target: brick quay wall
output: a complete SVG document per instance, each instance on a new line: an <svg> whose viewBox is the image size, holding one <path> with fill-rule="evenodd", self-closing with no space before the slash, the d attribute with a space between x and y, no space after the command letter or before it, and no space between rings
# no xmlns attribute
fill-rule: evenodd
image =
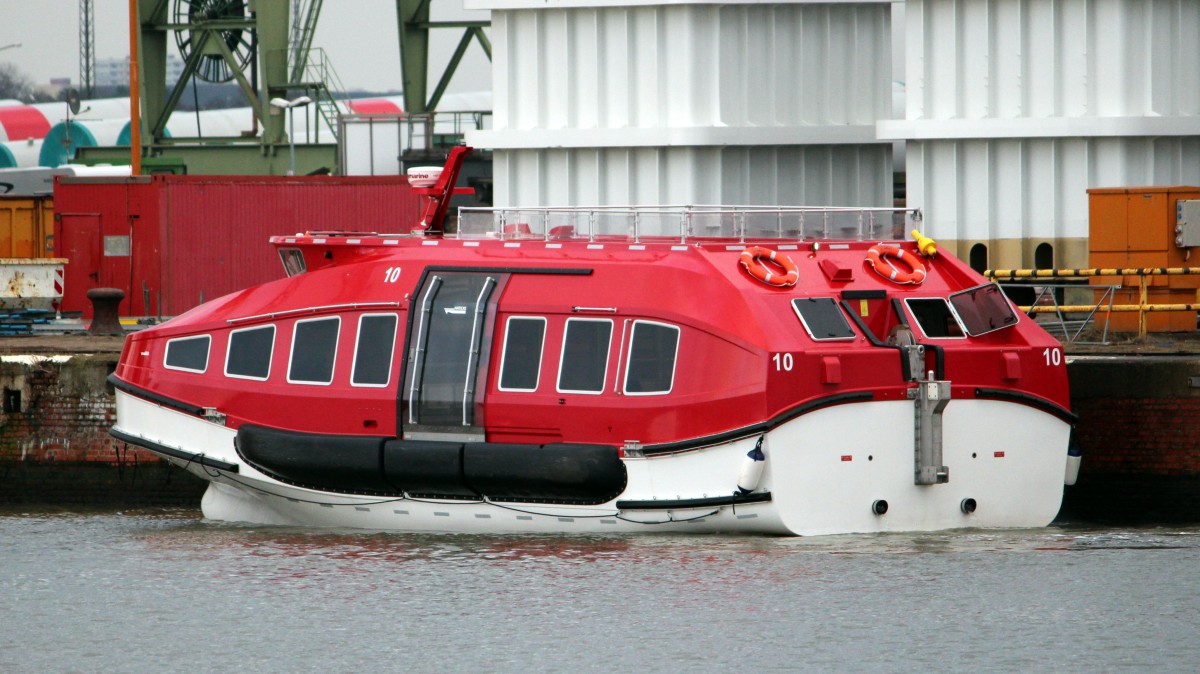
<svg viewBox="0 0 1200 674"><path fill-rule="evenodd" d="M114 369L119 356L120 338L67 338L46 342L15 338L5 340L7 355L0 355L0 504L152 506L157 505L198 506L206 483L149 453L113 439L107 432L115 420L114 393L106 378ZM32 353L11 353L26 350Z"/></svg>
<svg viewBox="0 0 1200 674"><path fill-rule="evenodd" d="M1085 354L1068 355L1068 368L1072 397L1072 409L1079 417L1074 436L1083 453L1079 482L1067 490L1061 518L1155 523L1200 522L1200 353L1170 353L1170 348L1140 353L1124 353L1127 349L1091 349Z"/></svg>
<svg viewBox="0 0 1200 674"><path fill-rule="evenodd" d="M115 418L113 389L106 381L118 361L121 338L63 337L37 341L7 340L0 348L0 412L0 504L35 503L54 505L180 505L197 508L205 483L145 451L115 440L107 432ZM1117 347L1067 355L1074 411L1081 417L1074 436L1084 455L1079 482L1067 489L1061 519L1079 521L1167 523L1200 520L1200 374L1200 353L1133 353Z"/></svg>

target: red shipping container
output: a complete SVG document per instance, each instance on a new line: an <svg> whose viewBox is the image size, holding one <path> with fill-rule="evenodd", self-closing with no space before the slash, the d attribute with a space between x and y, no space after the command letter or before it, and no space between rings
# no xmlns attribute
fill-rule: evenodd
<svg viewBox="0 0 1200 674"><path fill-rule="evenodd" d="M119 309L122 316L174 316L218 296L284 276L281 263L268 241L270 236L322 230L406 233L419 214L419 201L404 177L268 177L159 175L133 178L55 178L55 256L69 258L65 271L62 311L92 313L85 292L94 287L119 288L127 294Z"/></svg>

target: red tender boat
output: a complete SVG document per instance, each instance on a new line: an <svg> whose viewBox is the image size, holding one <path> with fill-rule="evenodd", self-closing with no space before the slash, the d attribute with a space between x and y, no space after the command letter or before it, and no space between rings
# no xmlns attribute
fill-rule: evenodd
<svg viewBox="0 0 1200 674"><path fill-rule="evenodd" d="M209 519L413 531L492 532L749 532L799 535L970 527L1043 527L1054 518L1078 458L1067 455L1072 422L1062 347L975 272L925 238L902 241L920 212L885 209L692 207L461 209L455 233L440 233L463 152L459 147L442 173L427 176L428 209L417 224L400 234L326 232L273 238L288 277L217 299L156 327L129 335L114 377L119 413L113 436L155 452L210 482L201 507Z"/></svg>

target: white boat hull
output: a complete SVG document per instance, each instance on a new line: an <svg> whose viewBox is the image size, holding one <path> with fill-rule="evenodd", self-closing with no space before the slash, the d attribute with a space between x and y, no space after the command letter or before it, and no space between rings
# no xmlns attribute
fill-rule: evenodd
<svg viewBox="0 0 1200 674"><path fill-rule="evenodd" d="M496 533L729 532L793 535L1047 526L1061 506L1070 426L1055 416L1020 403L972 399L952 400L943 413L943 462L950 470L947 484L914 484L913 402L903 401L856 402L824 408L788 421L767 433L762 444L766 459L756 494L770 493L770 501L713 504L734 494L745 456L755 445L758 435L676 454L624 458L629 485L616 500L591 506L335 494L284 484L242 462L234 446L235 430L117 390L117 433L152 450L210 483L201 505L205 516L212 520L418 532ZM886 514L875 514L880 501L887 501ZM966 499L973 499L973 513L961 507ZM224 470L212 464L230 464L238 470ZM708 498L707 504L677 502ZM649 507L648 501L658 501L665 507Z"/></svg>

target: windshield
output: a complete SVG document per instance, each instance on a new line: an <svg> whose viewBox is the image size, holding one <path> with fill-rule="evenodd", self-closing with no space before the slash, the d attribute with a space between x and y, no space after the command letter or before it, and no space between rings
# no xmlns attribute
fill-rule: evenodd
<svg viewBox="0 0 1200 674"><path fill-rule="evenodd" d="M1007 298L996 284L990 283L950 295L950 301L968 333L972 336L977 336L1017 324L1018 318Z"/></svg>

